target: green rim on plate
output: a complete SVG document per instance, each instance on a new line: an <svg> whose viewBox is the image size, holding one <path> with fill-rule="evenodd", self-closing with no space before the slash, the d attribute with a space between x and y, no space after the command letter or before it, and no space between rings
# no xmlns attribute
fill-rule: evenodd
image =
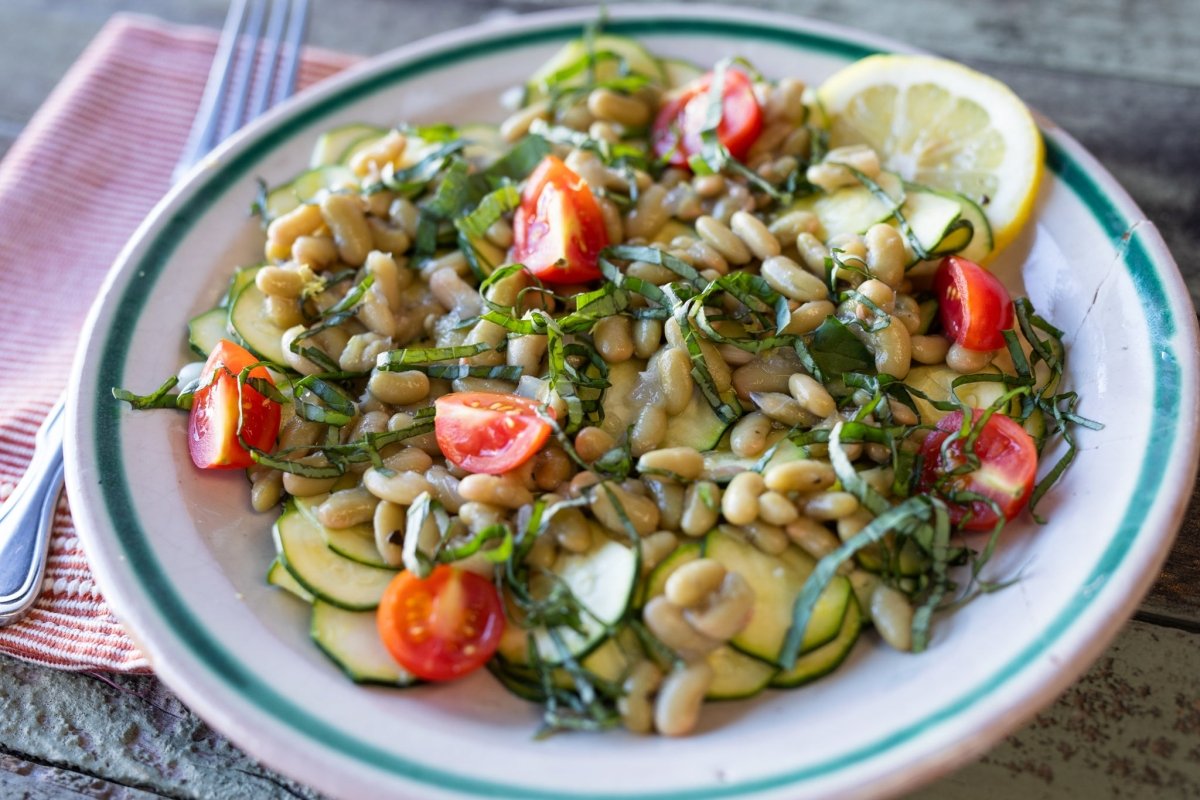
<svg viewBox="0 0 1200 800"><path fill-rule="evenodd" d="M1123 241L1124 265L1139 295L1153 350L1155 412L1132 498L1113 537L1085 582L1089 591L1079 593L1028 647L969 691L944 703L938 710L875 742L820 763L743 783L649 794L547 791L535 787L475 779L435 769L388 752L359 737L349 735L313 715L273 688L222 644L185 604L150 547L146 530L136 512L121 455L123 409L104 384L95 386L91 437L97 468L106 477L99 489L113 536L145 592L156 599L155 613L167 621L194 661L207 669L234 694L325 749L396 776L449 790L495 797L544 798L613 798L617 797L694 798L727 797L778 788L830 774L889 751L976 705L1001 685L1011 681L1060 640L1116 570L1139 536L1143 518L1159 496L1160 482L1176 448L1180 416L1181 367L1171 341L1177 327L1164 286L1140 233L1080 163L1051 134L1047 134L1047 166L1077 196L1112 242ZM210 202L241 179L293 129L313 123L358 99L432 70L505 50L578 36L577 21L514 33L502 31L401 63L376 74L368 74L315 104L279 118L244 150L213 170L155 234L135 268L138 279L128 282L117 302L121 310L106 333L98 373L120 384L133 334L147 300L176 247ZM866 56L877 50L828 35L745 21L650 16L610 19L606 29L628 35L732 35L850 59Z"/></svg>

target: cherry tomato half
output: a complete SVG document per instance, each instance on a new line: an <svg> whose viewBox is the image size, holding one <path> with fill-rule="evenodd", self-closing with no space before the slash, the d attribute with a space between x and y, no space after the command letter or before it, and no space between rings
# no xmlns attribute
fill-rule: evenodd
<svg viewBox="0 0 1200 800"><path fill-rule="evenodd" d="M386 588L377 611L377 628L385 647L401 666L420 678L436 681L451 680L465 675L484 665L496 651L505 626L505 620L500 598L494 585L481 576L443 564L436 567L428 577L420 578L408 570L398 574Z"/></svg>
<svg viewBox="0 0 1200 800"><path fill-rule="evenodd" d="M477 473L500 474L521 465L539 450L550 434L551 426L535 412L541 406L533 400L512 395L477 392L464 392L445 395L435 401L435 435L439 446L446 458L468 471Z"/></svg>
<svg viewBox="0 0 1200 800"><path fill-rule="evenodd" d="M260 360L242 347L228 340L221 340L211 353L203 369L200 389L195 393L189 418L188 441L190 455L196 467L207 469L223 469L246 468L254 463L250 454L238 440L239 403L237 377L243 368ZM245 384L242 395L242 438L256 449L269 451L273 448L278 434L281 412L280 405ZM266 367L257 367L250 372L251 377L272 381Z"/></svg>
<svg viewBox="0 0 1200 800"><path fill-rule="evenodd" d="M701 133L704 128L713 73L708 73L689 84L662 106L652 126L651 141L653 151L659 158L666 157L671 165L687 168L689 157L701 151ZM762 113L749 78L740 71L728 70L724 75L722 114L717 130L717 137L735 159L743 160L762 130Z"/></svg>
<svg viewBox="0 0 1200 800"><path fill-rule="evenodd" d="M1014 308L1009 293L996 277L978 264L957 256L948 256L940 263L934 278L934 290L938 300L941 322L949 337L965 348L973 350L993 350L1005 346L1002 332L1014 325Z"/></svg>
<svg viewBox="0 0 1200 800"><path fill-rule="evenodd" d="M599 278L598 255L609 243L607 230L601 210L586 182L555 156L546 156L528 179L513 221L514 235L514 261L521 263L540 280L549 283L577 283Z"/></svg>
<svg viewBox="0 0 1200 800"><path fill-rule="evenodd" d="M964 463L963 440L956 440L950 447L943 461L941 446L952 433L961 429L963 412L953 412L938 422L936 429L928 434L921 447L923 466L918 483L919 490L937 495L966 491L985 496L996 502L1007 521L1011 520L1026 506L1033 490L1037 467L1037 454L1033 440L1017 422L1001 414L993 414L981 430L973 448L981 466L973 471L942 478ZM983 501L972 501L968 504L948 503L951 521L965 530L990 530L999 519L993 509ZM984 411L976 409L972 419L977 421Z"/></svg>

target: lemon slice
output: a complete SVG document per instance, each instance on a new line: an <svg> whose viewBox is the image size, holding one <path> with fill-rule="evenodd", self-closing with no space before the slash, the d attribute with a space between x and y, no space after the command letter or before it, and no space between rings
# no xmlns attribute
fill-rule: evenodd
<svg viewBox="0 0 1200 800"><path fill-rule="evenodd" d="M910 181L961 193L981 206L993 230L994 248L997 252L1015 237L1030 215L1043 172L1044 148L1038 127L1025 104L1003 83L954 62L927 56L883 55L867 57L839 71L821 86L818 97L830 119L831 147L865 143L876 149L885 167Z"/></svg>

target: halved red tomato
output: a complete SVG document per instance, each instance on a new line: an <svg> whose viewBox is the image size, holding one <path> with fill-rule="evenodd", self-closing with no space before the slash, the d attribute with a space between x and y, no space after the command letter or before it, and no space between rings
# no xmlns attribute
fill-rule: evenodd
<svg viewBox="0 0 1200 800"><path fill-rule="evenodd" d="M435 435L439 446L446 458L468 471L477 473L500 474L521 465L536 453L546 441L551 431L551 426L536 414L540 405L533 400L513 395L478 392L464 392L445 395L435 401ZM546 412L553 416L552 408Z"/></svg>
<svg viewBox="0 0 1200 800"><path fill-rule="evenodd" d="M451 680L465 675L484 665L497 649L506 624L500 598L494 585L483 577L444 564L437 566L427 578L420 578L410 571L401 572L386 588L377 611L377 627L385 647L401 666L420 678L436 681Z"/></svg>
<svg viewBox="0 0 1200 800"><path fill-rule="evenodd" d="M708 73L689 84L662 106L652 126L651 141L653 151L659 158L666 157L671 165L687 168L689 157L701 151L701 134L704 128L713 73ZM743 160L762 130L762 114L750 80L743 72L728 69L724 75L721 119L717 129L717 137L735 159Z"/></svg>
<svg viewBox="0 0 1200 800"><path fill-rule="evenodd" d="M546 156L529 178L522 194L522 201L514 216L514 260L522 264L539 279L548 283L575 283L599 278L598 255L609 243L607 230L601 210L586 182L555 156Z"/></svg>
<svg viewBox="0 0 1200 800"><path fill-rule="evenodd" d="M229 340L221 340L212 351L203 369L200 389L195 393L189 418L188 441L190 454L195 466L206 469L223 469L246 468L254 463L250 453L238 440L239 403L237 377L242 369L261 360ZM281 412L280 405L245 384L242 393L242 437L250 446L268 452L273 448L278 434ZM251 377L272 381L266 367L257 367L250 372Z"/></svg>
<svg viewBox="0 0 1200 800"><path fill-rule="evenodd" d="M998 279L980 265L959 256L948 256L940 264L934 278L934 289L938 300L941 322L948 336L965 348L982 351L997 349L1006 346L1002 333L1014 325L1014 309L1010 295Z"/></svg>
<svg viewBox="0 0 1200 800"><path fill-rule="evenodd" d="M949 474L965 463L962 438L951 444L943 459L941 447L950 434L961 429L963 414L956 411L943 418L927 436L920 449L924 465L917 485L920 491L944 497L957 491L971 492L991 499L998 505L1006 520L1011 520L1028 504L1036 480L1037 454L1033 439L1017 422L1001 414L993 414L984 425L974 445L974 452L980 461L977 469L958 475ZM966 530L990 530L999 519L992 507L981 501L976 500L966 504L947 502L952 523ZM977 421L984 412L975 408L972 421Z"/></svg>

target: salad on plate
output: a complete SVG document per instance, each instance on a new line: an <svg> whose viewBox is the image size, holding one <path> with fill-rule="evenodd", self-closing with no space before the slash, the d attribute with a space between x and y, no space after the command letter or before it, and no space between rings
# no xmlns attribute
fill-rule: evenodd
<svg viewBox="0 0 1200 800"><path fill-rule="evenodd" d="M454 679L486 667L507 690L542 707L542 731L613 728L681 736L695 729L705 703L807 685L837 669L871 628L888 646L917 653L931 646L937 616L1008 581L983 569L1012 519L1036 519L1035 505L1074 458L1073 428L1098 425L1076 414L1078 397L1062 385L1066 355L1060 332L986 269L1031 217L1043 166L1042 138L1026 107L1002 84L954 63L926 56L869 56L813 88L801 76L770 79L739 58L705 68L655 56L634 40L587 29L507 97L512 113L500 124L344 124L317 139L309 168L280 185L264 184L254 207L266 235L262 262L236 269L220 302L188 322L188 345L201 357L148 396L113 390L135 408L180 408L190 414L186 446L198 469L247 469L253 507L277 515L268 581L311 606L311 639L355 682L401 686Z"/></svg>

